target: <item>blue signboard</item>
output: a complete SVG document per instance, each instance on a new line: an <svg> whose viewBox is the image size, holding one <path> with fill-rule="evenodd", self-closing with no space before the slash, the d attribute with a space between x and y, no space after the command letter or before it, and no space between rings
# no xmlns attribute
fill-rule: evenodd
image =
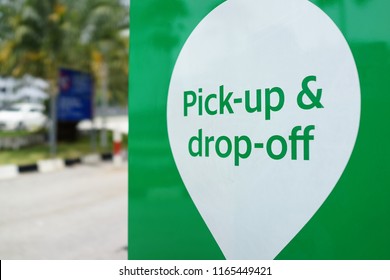
<svg viewBox="0 0 390 280"><path fill-rule="evenodd" d="M78 121L86 119L93 119L93 80L91 74L86 73L69 69L60 69L59 85L60 91L57 100L57 119L60 121Z"/></svg>

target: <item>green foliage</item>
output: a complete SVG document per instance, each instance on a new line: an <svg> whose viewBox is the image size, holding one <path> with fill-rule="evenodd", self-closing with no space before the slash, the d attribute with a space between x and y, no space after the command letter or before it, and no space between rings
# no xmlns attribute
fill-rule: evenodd
<svg viewBox="0 0 390 280"><path fill-rule="evenodd" d="M58 66L92 72L95 78L97 90L101 82L102 76L100 71L103 65L107 65L108 73L110 102L126 104L127 92L128 60L128 37L122 33L129 28L129 8L120 0L16 0L12 1L0 0L0 75L18 77L27 73L48 80L52 85L52 91L55 92Z"/></svg>
<svg viewBox="0 0 390 280"><path fill-rule="evenodd" d="M27 164L33 164L40 160L46 159L50 159L51 157L46 144L40 144L32 146L26 147L15 150L1 150L0 157L0 165L9 164L16 164L20 165ZM76 142L71 143L61 142L58 143L58 149L57 158L78 158L88 154L95 153L103 153L112 151L112 147L105 148L95 147L98 149L94 151L91 146L91 139L87 136L82 137Z"/></svg>

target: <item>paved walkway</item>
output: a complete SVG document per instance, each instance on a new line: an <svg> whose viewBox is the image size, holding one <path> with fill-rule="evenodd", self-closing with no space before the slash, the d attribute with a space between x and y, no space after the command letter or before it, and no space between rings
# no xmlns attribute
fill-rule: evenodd
<svg viewBox="0 0 390 280"><path fill-rule="evenodd" d="M97 166L79 166L52 173L42 174L27 174L14 179L0 182L0 259L127 259L127 166L117 168L111 163L103 163Z"/></svg>

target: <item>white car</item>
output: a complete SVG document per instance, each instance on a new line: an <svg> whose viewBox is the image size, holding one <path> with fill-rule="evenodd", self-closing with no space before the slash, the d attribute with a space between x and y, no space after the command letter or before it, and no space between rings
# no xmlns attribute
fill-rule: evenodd
<svg viewBox="0 0 390 280"><path fill-rule="evenodd" d="M0 130L25 130L32 131L37 130L44 127L47 122L47 118L44 113L44 106L40 104L20 103L11 106L0 111Z"/></svg>

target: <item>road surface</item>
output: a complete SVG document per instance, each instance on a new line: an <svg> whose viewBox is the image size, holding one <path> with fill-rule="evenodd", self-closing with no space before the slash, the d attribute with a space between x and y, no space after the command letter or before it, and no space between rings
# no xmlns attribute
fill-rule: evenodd
<svg viewBox="0 0 390 280"><path fill-rule="evenodd" d="M0 259L127 259L127 166L115 167L110 163L103 163L97 166L90 166L82 165L51 173L43 174L26 174L10 180L0 181Z"/></svg>

